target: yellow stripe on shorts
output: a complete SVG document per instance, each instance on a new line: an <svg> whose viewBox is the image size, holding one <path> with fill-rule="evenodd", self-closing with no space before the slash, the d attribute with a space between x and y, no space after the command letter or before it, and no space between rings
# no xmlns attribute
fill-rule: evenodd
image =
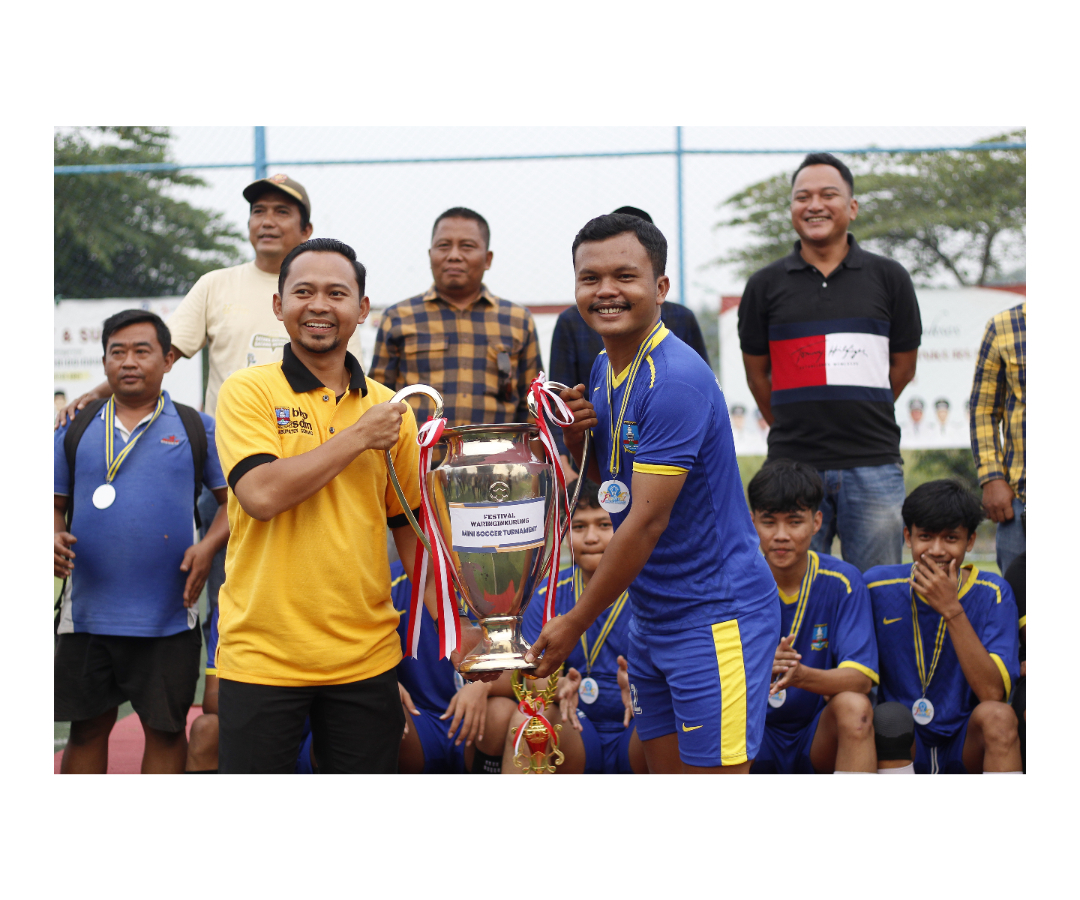
<svg viewBox="0 0 1080 900"><path fill-rule="evenodd" d="M721 747L721 757L723 765L737 765L747 760L746 734L747 708L747 691L743 653L738 621L734 619L712 625L722 696Z"/></svg>

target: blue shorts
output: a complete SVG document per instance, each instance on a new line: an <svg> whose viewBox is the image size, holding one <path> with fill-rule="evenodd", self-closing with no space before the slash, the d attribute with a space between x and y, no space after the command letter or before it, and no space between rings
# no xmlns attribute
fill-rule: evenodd
<svg viewBox="0 0 1080 900"><path fill-rule="evenodd" d="M584 774L633 774L629 756L629 745L635 729L633 722L626 728L621 728L617 731L599 731L579 704L577 711L578 718L582 726L581 737L584 745L586 761Z"/></svg>
<svg viewBox="0 0 1080 900"><path fill-rule="evenodd" d="M424 757L424 766L422 774L444 773L461 774L465 772L464 756L465 742L455 747L454 743L461 730L452 738L446 735L452 719L440 720L441 712L434 712L417 706L420 711L419 717L407 713L407 720L411 728L415 727L422 746Z"/></svg>
<svg viewBox="0 0 1080 900"><path fill-rule="evenodd" d="M811 747L824 706L803 729L791 731L766 726L760 748L751 767L751 774L815 774L810 757Z"/></svg>
<svg viewBox="0 0 1080 900"><path fill-rule="evenodd" d="M922 739L919 726L916 726L914 769L916 774L968 774L962 758L970 717L969 715L957 733L944 741L935 737L936 745L930 745Z"/></svg>
<svg viewBox="0 0 1080 900"><path fill-rule="evenodd" d="M628 662L637 733L642 741L677 733L681 761L699 767L738 765L756 757L763 735L772 665L780 631L780 611L774 597L767 602L730 620L664 635L640 634L630 620Z"/></svg>

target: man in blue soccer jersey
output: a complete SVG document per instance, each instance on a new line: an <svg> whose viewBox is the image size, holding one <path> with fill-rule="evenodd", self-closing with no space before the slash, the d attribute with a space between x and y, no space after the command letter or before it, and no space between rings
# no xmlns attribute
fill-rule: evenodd
<svg viewBox="0 0 1080 900"><path fill-rule="evenodd" d="M186 717L197 687L201 643L196 605L215 553L226 544L229 531L224 505L227 489L214 442L214 419L199 413L208 446L201 472L196 473L185 423L161 384L173 361L170 331L158 316L142 310L123 310L102 323L103 363L113 398L91 417L75 449L73 470L69 467L65 443L69 429L88 420L81 418L57 430L54 439L54 575L68 579L58 620L54 662L54 718L71 722L71 733L60 768L63 773L106 773L108 761L108 741L121 703L130 700L142 724L146 742L142 772L183 772L186 755ZM197 482L212 490L220 508L204 539L195 541L193 512ZM70 530L64 518L70 510Z"/></svg>
<svg viewBox="0 0 1080 900"><path fill-rule="evenodd" d="M1012 589L1001 577L962 563L975 542L976 528L983 517L981 502L958 481L940 480L923 484L908 495L902 507L905 539L915 563L871 568L864 575L870 592L879 652L880 700L900 702L912 709L916 724L915 773L1021 773L1021 763L1016 716L1007 701L1018 676L1018 616Z"/></svg>
<svg viewBox="0 0 1080 900"><path fill-rule="evenodd" d="M777 589L763 557L743 496L725 401L713 372L696 353L663 326L659 311L668 291L665 238L655 226L637 217L613 214L590 220L573 241L576 303L583 319L603 337L605 350L594 363L589 385L563 392L577 420L563 431L568 451L580 461L585 429L593 429L596 453L589 462L590 477L601 483L601 506L610 513L616 531L596 572L573 610L548 622L533 647L531 658L542 656L536 674L545 677L571 654L584 632L632 583L629 667L631 686L636 695L635 720L650 772L747 772L762 738L774 651L781 633Z"/></svg>
<svg viewBox="0 0 1080 900"><path fill-rule="evenodd" d="M647 770L642 745L632 721L632 710L620 684L620 669L625 672L630 616L628 597L626 591L586 631L567 659L568 671L560 680L556 697L559 702L544 713L553 724L563 723L558 745L566 757L555 773L580 774L645 774ZM610 515L600 507L597 483L584 481L579 502L572 517L570 533L575 565L560 571L555 602L556 616L570 613L595 572L613 534ZM538 589L524 615L523 636L532 643L541 633L546 584ZM502 773L520 773L526 768L514 766L513 735L525 716L517 712L510 723L503 758Z"/></svg>
<svg viewBox="0 0 1080 900"><path fill-rule="evenodd" d="M877 768L869 691L877 680L877 653L870 600L860 572L855 567L836 558L809 550L814 534L821 528L824 487L818 472L808 464L778 458L765 464L748 485L749 506L763 553L780 591L782 640L776 650L763 743L751 772L808 773L875 772Z"/></svg>
<svg viewBox="0 0 1080 900"><path fill-rule="evenodd" d="M406 654L398 668L399 690L406 714L406 727L399 754L399 771L405 774L454 773L499 774L501 764L503 736L516 705L509 697L498 695L502 682L464 682L448 658L439 659L438 626L424 606L419 613L424 616L417 659ZM411 585L399 560L391 563L391 592L394 606L402 617L398 629L403 653L407 654L407 630Z"/></svg>

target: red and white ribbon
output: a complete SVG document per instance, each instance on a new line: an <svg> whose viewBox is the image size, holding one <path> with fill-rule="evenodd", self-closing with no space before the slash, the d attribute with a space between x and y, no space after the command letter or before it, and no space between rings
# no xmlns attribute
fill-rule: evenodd
<svg viewBox="0 0 1080 900"><path fill-rule="evenodd" d="M432 549L431 559L421 540L417 542L414 570L416 577L412 584L408 629L408 649L411 656L417 659L422 619L420 613L424 588L427 578L429 565L433 567L436 585L439 626L440 659L449 658L450 654L460 643L460 627L451 575L452 560L443 541L427 488L427 475L430 470L434 447L446 426L446 418L430 419L418 431L417 442L421 449L418 462L421 500L420 514L418 522Z"/></svg>
<svg viewBox="0 0 1080 900"><path fill-rule="evenodd" d="M543 714L546 707L546 703L542 695L532 699L522 699L518 705L518 710L528 717L519 725L514 738L514 757L518 756L520 743L532 718L536 718L542 723L546 730L548 738L551 740L553 748L557 748L559 742L558 735L551 723Z"/></svg>
<svg viewBox="0 0 1080 900"><path fill-rule="evenodd" d="M549 386L544 372L540 372L532 382L529 390L535 401L538 412L537 419L540 440L548 454L554 476L555 488L551 510L551 528L555 533L552 553L549 568L542 621L544 625L554 615L559 553L564 538L569 528L569 500L564 473L557 446L547 423L548 418L563 427L574 423L573 413L555 390ZM566 512L565 522L560 524L560 503Z"/></svg>

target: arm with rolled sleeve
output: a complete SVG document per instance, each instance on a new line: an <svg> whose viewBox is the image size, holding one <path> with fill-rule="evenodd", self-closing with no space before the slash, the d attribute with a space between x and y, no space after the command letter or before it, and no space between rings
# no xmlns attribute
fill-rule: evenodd
<svg viewBox="0 0 1080 900"><path fill-rule="evenodd" d="M993 320L987 323L976 364L970 402L970 439L979 482L982 486L993 480L1007 478L1004 468L999 426L1004 414L1004 401L1006 386L1006 374L997 339L995 324Z"/></svg>
<svg viewBox="0 0 1080 900"><path fill-rule="evenodd" d="M209 293L209 282L206 275L199 279L167 321L173 346L185 357L190 358L197 353L207 344L208 338L207 305Z"/></svg>
<svg viewBox="0 0 1080 900"><path fill-rule="evenodd" d="M517 360L517 379L519 400L516 412L516 421L523 422L529 422L527 398L532 381L543 368L536 326L532 314L525 310L525 337L522 348Z"/></svg>
<svg viewBox="0 0 1080 900"><path fill-rule="evenodd" d="M402 342L400 336L400 322L392 307L384 311L376 336L372 364L367 376L396 392L405 386L400 364L401 358Z"/></svg>

